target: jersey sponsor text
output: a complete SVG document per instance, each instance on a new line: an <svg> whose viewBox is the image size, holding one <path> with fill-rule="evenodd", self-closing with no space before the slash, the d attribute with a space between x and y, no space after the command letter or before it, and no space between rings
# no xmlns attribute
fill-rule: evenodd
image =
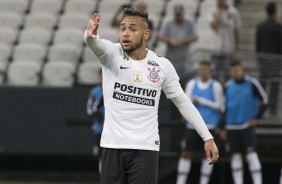
<svg viewBox="0 0 282 184"><path fill-rule="evenodd" d="M114 87L114 89L117 89L123 92L127 92L125 93L140 95L150 97L156 97L157 93L157 90L154 90L137 87L131 86L125 84L121 84L117 82L115 82Z"/></svg>

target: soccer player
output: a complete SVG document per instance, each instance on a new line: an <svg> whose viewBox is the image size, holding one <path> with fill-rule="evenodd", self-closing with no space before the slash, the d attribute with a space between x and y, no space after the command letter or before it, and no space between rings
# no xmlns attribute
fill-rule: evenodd
<svg viewBox="0 0 282 184"><path fill-rule="evenodd" d="M102 65L103 75L103 90L105 109L105 121L100 144L102 148L102 161L101 184L157 184L158 164L160 141L158 131L158 107L161 90L165 92L166 96L174 102L182 114L194 127L205 142L206 157L210 164L216 163L218 156L218 150L214 142L212 137L199 113L186 96L179 84L179 78L171 63L167 59L157 56L153 51L146 49L146 42L150 34L148 27L148 15L137 11L133 9L126 9L124 13L120 28L119 37L120 43L113 43L107 40L101 39L98 34L98 26L101 18L100 14L95 13L88 23L84 38L87 45L99 59Z"/></svg>
<svg viewBox="0 0 282 184"><path fill-rule="evenodd" d="M93 117L93 122L92 127L91 127L95 136L95 144L93 147L93 155L99 157L99 164L98 168L100 172L101 170L101 166L100 168L101 163L101 159L100 157L101 155L100 146L99 142L100 144L101 135L103 127L105 110L104 105L103 99L102 80L102 68L99 72L100 82L100 84L92 88L89 94L88 100L87 103L87 114L92 117Z"/></svg>
<svg viewBox="0 0 282 184"><path fill-rule="evenodd" d="M225 127L227 130L227 137L230 148L231 158L231 166L233 178L235 184L243 184L243 170L242 153L245 153L246 158L253 181L254 184L262 184L261 164L258 157L255 147L256 147L256 137L254 129L258 121L262 116L266 108L268 101L267 95L260 84L257 80L249 76L245 75L244 71L239 61L234 61L230 66L230 71L231 79L226 84L226 102L225 123Z"/></svg>
<svg viewBox="0 0 282 184"><path fill-rule="evenodd" d="M198 77L191 80L187 83L185 92L187 96L193 103L197 109L200 113L212 134L214 135L220 119L220 114L224 109L224 105L223 90L221 84L217 81L211 78L212 74L210 62L206 61L200 61L198 68ZM193 153L197 152L201 153L203 150L201 146L201 140L197 133L189 123L187 123L185 135L183 142L181 155L179 161L178 165L178 169L177 184L185 184L191 168L191 161ZM203 159L202 162L201 171L200 184L207 184L213 169L213 165L209 165L207 160Z"/></svg>

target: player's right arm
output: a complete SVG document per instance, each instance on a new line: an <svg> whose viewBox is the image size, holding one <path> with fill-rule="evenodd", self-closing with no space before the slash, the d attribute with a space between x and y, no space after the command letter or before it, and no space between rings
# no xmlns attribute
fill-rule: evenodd
<svg viewBox="0 0 282 184"><path fill-rule="evenodd" d="M84 36L84 40L86 44L99 59L101 63L101 64L105 66L109 64L109 63L112 59L117 51L115 50L117 49L113 43L107 40L101 39L98 34L98 28L101 17L101 14L99 14L95 13L89 21L87 26L87 30L85 32Z"/></svg>

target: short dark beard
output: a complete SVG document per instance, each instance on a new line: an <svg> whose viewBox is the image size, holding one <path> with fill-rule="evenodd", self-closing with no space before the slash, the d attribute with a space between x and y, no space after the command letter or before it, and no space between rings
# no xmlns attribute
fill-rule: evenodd
<svg viewBox="0 0 282 184"><path fill-rule="evenodd" d="M144 37L142 36L140 40L138 41L140 42L138 42L129 48L127 49L123 48L123 50L127 53L132 53L133 52L142 46Z"/></svg>

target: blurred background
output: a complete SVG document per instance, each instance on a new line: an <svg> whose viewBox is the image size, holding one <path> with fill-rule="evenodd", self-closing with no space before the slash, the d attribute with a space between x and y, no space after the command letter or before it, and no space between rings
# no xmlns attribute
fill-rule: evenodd
<svg viewBox="0 0 282 184"><path fill-rule="evenodd" d="M100 36L114 42L118 41L118 28L112 26L112 20L117 14L120 8L125 5L135 7L135 0L0 0L0 184L51 183L99 183L98 158L93 155L94 136L91 129L92 119L86 112L86 105L90 89L99 84L99 75L100 65L98 60L84 44L83 35L88 21L94 12L100 12L102 17L98 32ZM247 73L265 83L265 88L271 102L273 94L277 96L274 110L268 107L262 120L260 120L256 132L258 139L258 151L262 164L264 181L268 184L279 183L282 158L282 108L281 73L282 52L278 53L259 53L256 46L256 27L268 17L264 9L269 0L241 0L239 1L226 1L232 6L236 7L241 17L242 24L239 30L239 38L238 47L231 56L240 59ZM149 14L149 19L153 22L152 36L148 47L161 56L166 56L166 44L158 39L158 35L164 23L173 18L173 7L177 4L182 4L185 9L185 18L193 22L198 40L190 44L187 54L189 56L185 65L186 69L180 79L182 86L195 75L198 62L204 59L210 61L216 52L217 37L209 24L209 16L210 10L217 5L217 0L145 0L146 8ZM185 123L180 116L174 111L170 102L162 94L159 109L159 120L160 136L162 141L160 155L159 184L166 184L175 183L177 163L179 158L180 144ZM210 183L232 183L230 167L230 159L224 148L224 143L219 141L221 157L213 172ZM188 183L198 183L200 160L196 158L190 175ZM277 21L282 23L282 0L273 0L277 5ZM279 64L274 69L266 67L261 70L259 58L264 58L271 64ZM247 168L244 177L248 184L252 182ZM265 78L260 77L264 71L275 74ZM271 85L275 85L271 93Z"/></svg>

